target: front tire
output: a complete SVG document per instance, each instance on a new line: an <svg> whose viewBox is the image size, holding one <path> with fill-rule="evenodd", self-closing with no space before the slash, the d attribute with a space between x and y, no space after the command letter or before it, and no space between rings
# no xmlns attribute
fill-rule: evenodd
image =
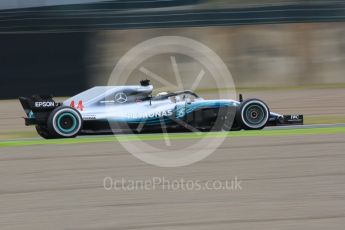
<svg viewBox="0 0 345 230"><path fill-rule="evenodd" d="M258 99L249 99L244 101L243 101L239 107L236 115L237 121L243 129L248 130L259 130L263 129L266 125L269 119L270 113L268 106L262 101Z"/></svg>
<svg viewBox="0 0 345 230"><path fill-rule="evenodd" d="M79 112L75 109L71 107L66 106L56 107L49 116L47 123L48 132L52 134L53 136L63 138L71 138L76 137L79 133L82 127L82 118Z"/></svg>

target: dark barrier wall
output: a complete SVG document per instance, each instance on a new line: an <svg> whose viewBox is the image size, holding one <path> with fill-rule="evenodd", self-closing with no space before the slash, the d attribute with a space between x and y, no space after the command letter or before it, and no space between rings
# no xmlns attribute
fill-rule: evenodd
<svg viewBox="0 0 345 230"><path fill-rule="evenodd" d="M152 28L204 27L213 26L232 26L260 24L327 22L345 22L344 10L345 4L339 1L324 1L320 3L299 4L229 9L184 8L179 10L175 7L170 9L166 4L171 1L133 1L120 11L116 5L109 2L93 4L65 6L32 9L0 11L0 98L15 98L21 95L29 95L35 93L47 93L56 96L68 96L73 95L87 88L87 72L88 44L93 41L91 36L98 31L127 29ZM146 10L138 11L124 10L128 7L146 8L154 6L145 4L153 2L155 7L164 6L167 10L156 10L152 11ZM192 5L201 1L197 0L173 0L174 5L188 4ZM249 55L256 54L250 50ZM140 5L131 5L135 3Z"/></svg>
<svg viewBox="0 0 345 230"><path fill-rule="evenodd" d="M35 93L52 94L55 96L61 96L72 95L85 89L86 85L85 76L85 67L84 60L86 47L87 33L41 34L24 34L0 35L0 98L15 98L21 95L30 95Z"/></svg>
<svg viewBox="0 0 345 230"><path fill-rule="evenodd" d="M37 32L69 32L92 31L149 28L165 28L188 27L223 26L262 24L293 23L328 22L334 22L345 21L345 15L344 13L345 3L341 2L335 3L285 5L254 7L221 9L187 8L165 7L165 10L156 10L150 9L137 11L102 8L98 4L94 5L92 9L86 9L82 7L85 5L78 5L78 8L71 10L64 10L66 6L62 10L43 7L38 10L34 9L28 10L20 10L0 11L1 18L0 23L0 33ZM190 3L194 1L190 0L185 3Z"/></svg>

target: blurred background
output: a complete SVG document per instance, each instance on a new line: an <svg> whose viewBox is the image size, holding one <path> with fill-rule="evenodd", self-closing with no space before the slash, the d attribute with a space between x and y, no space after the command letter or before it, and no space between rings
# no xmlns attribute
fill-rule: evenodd
<svg viewBox="0 0 345 230"><path fill-rule="evenodd" d="M232 73L237 88L324 87L345 87L345 1L269 0L161 0L111 0L106 1L84 0L32 0L28 1L18 0L1 0L0 7L0 98L5 99L16 98L20 95L28 95L36 93L48 93L57 96L70 96L95 85L105 85L117 61L131 48L141 42L154 37L167 35L184 36L202 42L216 52L224 61ZM158 60L155 66L165 68ZM208 83L204 82L200 87L207 88Z"/></svg>
<svg viewBox="0 0 345 230"><path fill-rule="evenodd" d="M345 225L345 105L345 1L322 0L83 0L0 0L0 229L77 229L188 230L195 229L316 230L331 229L343 230ZM142 136L152 148L161 144L160 150L142 149L136 136L115 138L102 136L59 140L43 140L38 137L34 126L25 126L22 118L25 114L17 98L39 93L53 94L59 102L92 86L106 84L116 63L129 50L147 39L169 35L187 37L203 43L219 55L230 70L237 89L235 93L243 93L244 98L259 98L268 104L271 111L281 114L303 114L306 126L249 131L214 134L203 140L196 134L171 134L171 147L167 148L166 135ZM209 158L187 167L173 168L156 167L140 161L132 156L121 143L141 148L144 157L156 155L176 157L170 150L176 148L178 155L201 149L194 143L201 141L209 145L205 150L214 147L214 137L227 137ZM168 53L146 61L145 67L169 81L175 80ZM194 184L213 182L227 183L232 177L244 182L241 191L218 190L209 191L189 190L190 180ZM176 55L181 77L195 79L201 67L182 55ZM215 92L206 72L198 90L202 97L214 97ZM103 188L104 179L111 177L115 188L110 191ZM146 182L164 179L155 189L147 189ZM187 189L165 189L168 181ZM138 79L148 77L134 70Z"/></svg>

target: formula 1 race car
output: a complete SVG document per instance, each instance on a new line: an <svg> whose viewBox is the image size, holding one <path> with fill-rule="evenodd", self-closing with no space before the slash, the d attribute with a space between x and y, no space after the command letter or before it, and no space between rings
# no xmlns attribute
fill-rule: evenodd
<svg viewBox="0 0 345 230"><path fill-rule="evenodd" d="M242 100L241 94L239 101L227 99L207 100L200 97L195 93L190 91L185 91L170 93L165 92L152 96L153 87L148 80L142 80L138 86L100 86L94 87L68 99L62 103L56 103L50 95L36 95L29 97L20 97L19 99L27 116L25 120L25 125L35 125L39 135L46 139L55 138L68 138L83 134L89 134L157 132L202 131L257 130L262 129L266 126L291 125L303 124L303 115L283 115L272 113L264 102L258 99L252 99Z"/></svg>

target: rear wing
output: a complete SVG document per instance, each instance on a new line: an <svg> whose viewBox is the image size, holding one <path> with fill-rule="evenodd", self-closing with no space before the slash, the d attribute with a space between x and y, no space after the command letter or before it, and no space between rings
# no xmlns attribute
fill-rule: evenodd
<svg viewBox="0 0 345 230"><path fill-rule="evenodd" d="M32 125L41 123L45 123L48 116L49 116L50 112L54 110L56 107L61 106L61 103L58 103L54 101L52 96L50 95L32 95L34 96L26 97L19 97L19 100L27 116L28 117L23 119L25 119L25 124L28 125Z"/></svg>
<svg viewBox="0 0 345 230"><path fill-rule="evenodd" d="M60 105L60 103L56 103L51 95L32 95L34 96L26 97L19 97L19 100L26 114L28 115L32 112L34 113L40 111L46 111L51 110Z"/></svg>

